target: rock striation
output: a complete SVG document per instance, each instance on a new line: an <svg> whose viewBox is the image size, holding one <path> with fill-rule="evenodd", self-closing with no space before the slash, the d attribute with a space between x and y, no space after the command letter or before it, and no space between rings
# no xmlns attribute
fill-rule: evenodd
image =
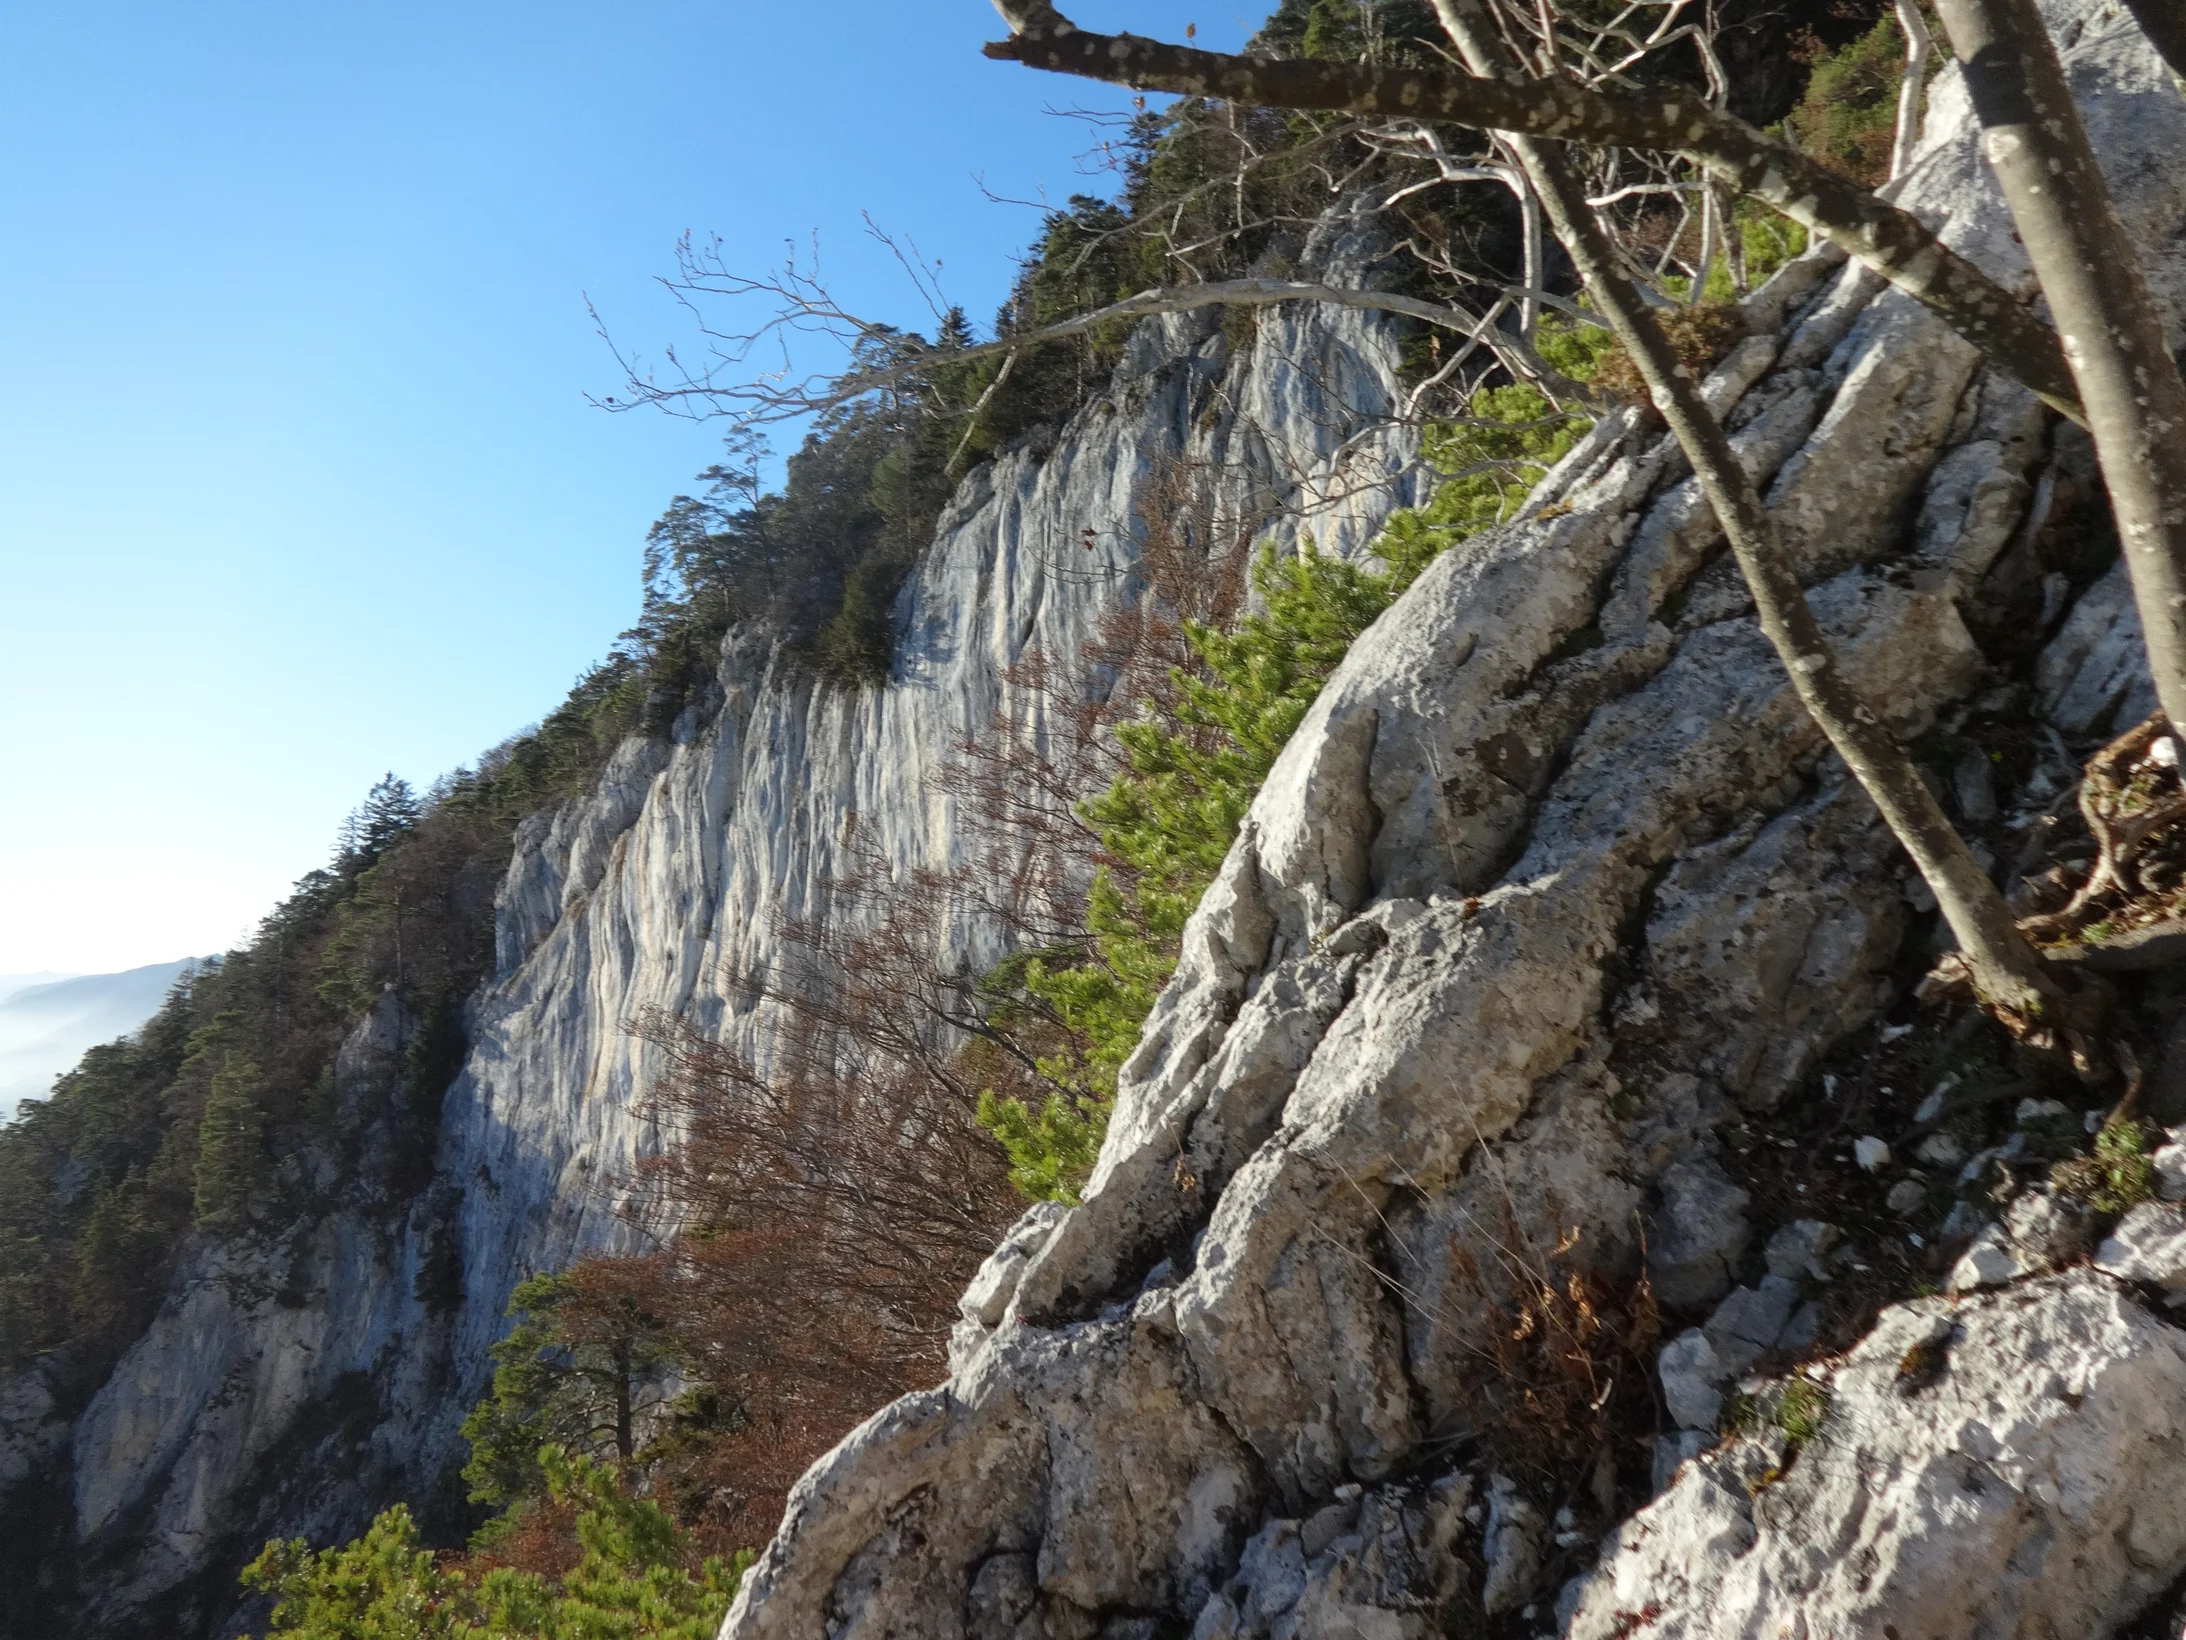
<svg viewBox="0 0 2186 1640"><path fill-rule="evenodd" d="M337 1066L346 1137L315 1182L327 1212L262 1249L191 1249L160 1313L86 1405L54 1398L41 1371L0 1386L0 1516L22 1522L26 1581L39 1588L25 1633L171 1634L207 1631L235 1606L235 1572L271 1534L342 1540L393 1500L460 1500L458 1423L483 1391L514 1283L621 1237L613 1181L658 1144L639 1097L654 1063L627 1023L656 1006L764 1053L775 1022L737 982L776 956L783 923L844 917L834 885L860 872L947 871L965 848L952 797L935 777L963 740L1006 720L1033 743L1057 731L1043 697L1011 673L1034 652L1073 658L1113 614L1145 598L1143 511L1170 469L1221 474L1213 508L1291 548L1308 532L1327 550L1359 555L1390 510L1422 498L1416 432L1389 428L1402 333L1374 314L1321 309L1265 313L1251 342L1234 346L1208 314L1144 324L1105 393L1065 426L1034 437L971 474L940 522L933 548L898 600L895 671L884 689L825 686L765 645L732 635L714 689L659 739L626 742L588 795L525 822L496 905L496 972L467 1011L472 1053L444 1102L438 1152L420 1170L391 1153L380 1113L396 1093L409 1023L384 1011L358 1029ZM1370 226L1337 211L1303 248L1303 259L1344 283L1371 280L1379 250ZM997 929L958 909L936 931L942 965L976 971L1004 954Z"/></svg>
<svg viewBox="0 0 2186 1640"><path fill-rule="evenodd" d="M2038 1205L1974 1239L1954 1294L1891 1309L1854 1350L1805 1379L1804 1412L1719 1444L1718 1423L1770 1352L1797 1348L1817 1287L1846 1268L1838 1230L1734 1179L1724 1133L1799 1096L1827 1052L1876 1023L1931 906L1790 695L1676 450L1629 410L1606 417L1510 522L1445 555L1355 648L1279 761L1199 913L1134 1057L1082 1205L1029 1211L963 1297L947 1383L883 1408L810 1471L726 1622L725 1637L960 1636L1015 1640L1441 1635L1457 1620L1571 1635L2107 1635L2186 1571L2179 1475L2186 1361L2163 1298L2180 1258L2176 1206L2130 1216L2085 1264ZM67 1404L44 1367L0 1385L0 1505L64 1578L69 1633L206 1633L229 1619L234 1569L269 1533L350 1536L384 1503L445 1487L515 1281L619 1237L612 1181L658 1144L639 1096L654 1066L625 1022L657 1006L765 1054L774 1020L735 982L775 954L783 923L849 916L835 886L854 872L948 869L964 847L940 765L1002 716L1036 742L1055 728L1011 669L1031 653L1070 654L1144 593L1141 511L1172 460L1224 474L1229 509L1351 555L1424 487L1412 439L1374 428L1398 395L1398 331L1351 311L1269 310L1248 348L1190 317L1149 322L1101 400L970 477L898 603L896 666L886 689L823 687L747 639L726 645L716 690L659 739L625 745L589 795L525 824L498 903L496 974L470 1006L472 1046L421 1180L385 1136L408 1022L383 1009L348 1044L336 1077L350 1154L320 1219L249 1255L192 1249L160 1315L87 1404ZM2027 542L2087 455L1919 307L1822 251L1793 262L1749 302L1753 332L1706 383L1870 697L1909 735L2006 682L1969 617L2028 566ZM1648 1281L1672 1320L1646 1367L1666 1406L1653 1501L1633 1517L1485 1459L1499 1311L1551 1259L1608 1292ZM2186 335L2186 106L2125 14L2102 0L2044 0L2127 219ZM2083 737L2139 698L2130 602L2102 581L2076 600L2054 587L2030 697L2054 729ZM1992 273L2025 283L2026 269L1946 69L1905 201ZM1372 226L1336 212L1307 251L1334 278L1373 277ZM939 955L970 968L1002 954L994 928L948 911ZM2002 800L1975 767L1952 776L1962 813Z"/></svg>
<svg viewBox="0 0 2186 1640"><path fill-rule="evenodd" d="M1721 1129L1786 1099L1832 1045L1876 1019L1920 903L1888 838L1795 705L1673 448L1629 413L1607 418L1510 523L1446 555L1357 645L1279 761L1185 937L1184 962L1148 1022L1082 1206L1026 1217L966 1302L948 1383L881 1412L808 1473L725 1625L724 1637L853 1636L1430 1635L1463 1610L1569 1635L1886 1633L1985 1634L2107 1634L2186 1568L2186 1528L2155 1477L2178 1472L2180 1335L2101 1274L2030 1275L2001 1293L1897 1308L1826 1381L1820 1429L1703 1452L1716 1417L1669 1444L1664 1498L1619 1530L1560 1601L1541 1568L1587 1538L1575 1510L1466 1462L1492 1406L1490 1319L1521 1267L1557 1248L1607 1284L1652 1265L1673 1307L1714 1313L1679 1339L1686 1385L1711 1396L1795 1330L1826 1226L1768 1245L1785 1266L1735 1288L1751 1204L1716 1160ZM1907 299L1816 253L1753 298L1754 335L1707 382L1869 696L1909 736L1999 678L1965 619L1996 577L2020 574L2030 508L2070 454L2025 395ZM2174 325L2186 310L2186 198L2165 158L2186 141L2186 107L2127 17L2091 0L2045 7ZM1961 82L1937 80L1920 165L1900 196L1993 273L2026 283L2025 265L1977 152ZM2098 592L2043 663L2042 699L2121 701L2124 605Z"/></svg>

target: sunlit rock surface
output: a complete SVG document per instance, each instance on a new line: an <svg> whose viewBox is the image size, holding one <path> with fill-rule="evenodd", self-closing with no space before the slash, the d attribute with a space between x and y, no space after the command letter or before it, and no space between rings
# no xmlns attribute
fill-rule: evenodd
<svg viewBox="0 0 2186 1640"><path fill-rule="evenodd" d="M1713 1428L1671 1442L1663 1498L1610 1537L1593 1575L1563 1591L1537 1585L1555 1501L1463 1464L1490 1366L1483 1271L1556 1244L1607 1276L1638 1268L1642 1228L1657 1224L1685 1305L1711 1305L1731 1287L1743 1192L1703 1191L1718 1125L1783 1100L1830 1045L1875 1019L1919 896L1891 842L1796 705L1673 450L1624 416L1611 419L1542 486L1523 517L1448 554L1360 641L1282 757L1186 937L1184 963L1150 1019L1084 1203L1051 1227L1023 1226L959 1328L950 1383L884 1412L812 1470L726 1623L724 1636L1145 1636L1172 1622L1198 1636L1425 1635L1493 1613L1569 1635L2107 1634L2186 1568L2186 1520L2175 1507L2186 1374L2172 1321L2105 1277L2085 1272L1894 1310L1832 1376L1823 1429L1798 1455L1778 1435L1704 1457ZM2050 438L2029 399L1910 301L1817 255L1754 301L1759 330L1710 380L1867 695L1909 736L1996 679L1960 616L2017 540L2050 468ZM2123 13L2089 0L2056 0L2050 15L2170 314L2180 315L2186 108ZM1937 81L1921 165L1901 197L1997 275L2025 284L2025 264L1974 147L1961 85ZM2132 698L2122 601L2099 586L2040 669L2042 706L2101 696L2079 734ZM1695 1327L1723 1382L1794 1326L1793 1276L1771 1275Z"/></svg>

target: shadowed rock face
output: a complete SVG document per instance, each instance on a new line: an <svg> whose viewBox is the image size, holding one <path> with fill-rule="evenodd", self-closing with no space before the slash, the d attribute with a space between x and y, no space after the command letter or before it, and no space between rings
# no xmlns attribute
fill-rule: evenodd
<svg viewBox="0 0 2186 1640"><path fill-rule="evenodd" d="M1356 554L1391 509L1417 500L1416 435L1375 431L1396 392L1399 335L1374 315L1316 310L1264 314L1251 348L1235 351L1207 316L1144 325L1106 394L1064 428L977 471L961 489L899 602L896 671L886 690L819 687L765 647L731 637L713 696L661 740L626 743L588 796L525 823L497 907L497 973L471 1004L472 1055L445 1102L439 1155L423 1189L388 1165L381 1106L398 1096L405 1021L376 1016L345 1047L338 1078L353 1168L318 1181L324 1216L257 1250L191 1249L154 1324L100 1386L68 1383L64 1362L0 1385L0 1523L0 1554L20 1552L20 1613L0 1595L1 1632L187 1635L217 1627L235 1604L234 1572L270 1535L347 1538L390 1502L445 1500L465 1451L455 1429L483 1389L509 1290L526 1274L616 1241L613 1181L657 1143L637 1104L652 1063L624 1023L655 1004L764 1052L775 1021L741 1001L731 979L767 959L780 921L832 917L829 885L878 859L890 871L945 870L960 859L962 827L936 771L1005 707L1024 715L1029 736L1052 731L1037 697L1008 679L1030 651L1073 657L1113 612L1142 598L1139 509L1166 458L1222 472L1230 510L1257 508L1281 544L1309 530L1326 549ZM1305 253L1338 280L1361 281L1376 244L1339 213ZM1004 954L995 930L964 914L942 928L941 964L977 970ZM1173 1363L1119 1380L1115 1394L1155 1395L1163 1382L1189 1423ZM1235 1440L1237 1496L1208 1492L1192 1507L1224 1519L1255 1483ZM1149 1563L1147 1591L1170 1591L1166 1568Z"/></svg>
<svg viewBox="0 0 2186 1640"><path fill-rule="evenodd" d="M1492 1475L1437 1471L1480 1410L1481 1270L1507 1245L1577 1240L1599 1270L1633 1269L1651 1218L1697 1304L1728 1287L1742 1202L1706 1185L1716 1124L1776 1104L1830 1044L1875 1018L1910 917L1906 868L1794 702L1672 449L1620 415L1551 474L1521 519L1448 554L1360 641L1280 760L1186 938L1183 964L1150 1018L1082 1207L1022 1224L964 1308L949 1384L884 1411L812 1470L728 1620L724 1636L1124 1636L1182 1623L1197 1636L1438 1633L1448 1601L1516 1609L1539 1558L1545 1508ZM2186 1566L2186 1525L2136 1494L2176 1468L2186 1388L2177 1333L2096 1277L2080 1274L1975 1300L1956 1325L1944 1415L1916 1409L1884 1371L1945 1308L1938 1300L1894 1311L1834 1377L1827 1462L1802 1458L1798 1488L1748 1495L1777 1458L1750 1443L1688 1466L1563 1603L1571 1634L1849 1635L1902 1610L1913 1634L2103 1634ZM2030 400L1912 303L1816 255L1754 299L1759 330L1709 382L1870 699L1910 735L1992 676L1959 613L2024 523L2048 437ZM2130 23L2092 0L2054 0L2050 17L2173 324L2184 310L2186 109ZM1901 198L1995 274L2026 275L1950 74L1936 84L1922 164ZM2118 688L2115 597L2044 664L2043 699ZM1778 1336L1796 1323L1768 1284L1731 1295ZM1700 1336L1747 1359L1761 1346L1728 1321ZM1527 1612L1549 1628L1555 1590L1533 1590Z"/></svg>

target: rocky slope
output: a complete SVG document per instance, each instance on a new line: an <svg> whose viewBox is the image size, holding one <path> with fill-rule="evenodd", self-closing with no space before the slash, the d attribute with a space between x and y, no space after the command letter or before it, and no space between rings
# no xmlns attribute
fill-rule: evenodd
<svg viewBox="0 0 2186 1640"><path fill-rule="evenodd" d="M2185 1231L2130 1219L2090 1270L2055 1226L2065 1207L2030 1192L2008 1231L2032 1247L1953 1280L1961 1295L1897 1307L1795 1392L1743 1377L1757 1362L1812 1347L1831 1295L1937 1236L1979 1229L1977 1208L1935 1226L1928 1177L1865 1138L1849 1171L1893 1179L1889 1213L1845 1241L1771 1178L1792 1174L1753 1143L1838 1093L1823 1067L1870 1037L1933 926L1892 845L1794 704L1672 451L1629 416L1607 423L1546 482L1520 520L1444 557L1358 645L1282 758L1187 935L1185 963L1149 1021L1083 1206L1030 1213L967 1294L948 1383L881 1412L810 1472L724 1628L724 1636L1425 1636L1429 1634L2063 1636L2110 1634L2186 1569L2186 1519L2175 1498L2186 1413L2186 1339L2145 1292L2186 1283ZM1755 299L1758 331L1710 380L1838 639L1905 734L2043 707L2075 734L2101 726L2134 691L2130 610L2101 585L2036 664L1993 612L2026 586L2042 512L2085 455L1921 309L1815 256ZM1562 1293L1632 1295L1643 1268L1669 1321L1654 1479L1667 1490L1635 1517L1614 1446L1572 1484L1503 1459L1540 1406L1512 1396L1513 1343L1542 1333ZM2173 325L2186 313L2186 105L2120 9L2090 0L2045 5ZM2026 279L2008 219L1977 157L1960 83L1937 81L1921 165L1901 196L1994 273ZM1994 793L1986 760L1953 783L1963 817L2031 825L2060 787L2045 758L2020 789ZM1732 1394L1775 1398L1756 1429L1708 1452Z"/></svg>
<svg viewBox="0 0 2186 1640"><path fill-rule="evenodd" d="M1785 1193L1755 1138L1812 1109L1918 970L1933 923L1890 843L1790 700L1674 454L1627 415L1603 424L1511 524L1444 558L1358 647L1284 756L1191 930L1185 962L1149 1025L1084 1206L1028 1213L966 1296L948 1384L883 1411L813 1470L727 1623L728 1635L1425 1635L1467 1618L1511 1634L2105 1634L2186 1568L2186 1520L2164 1499L2186 1415L2179 1335L2149 1294L2186 1282L2170 1205L2120 1226L2090 1267L2040 1195L1976 1238L1956 1294L1890 1310L1865 1339L1812 1367L1806 1407L1714 1444L1753 1371L1809 1349L1868 1265L1906 1264L1904 1227ZM1230 474L1233 505L1352 553L1418 483L1405 439L1367 433L1395 390L1395 338L1365 315L1267 313L1248 351L1185 319L1146 326L1108 395L1061 432L973 475L899 604L899 659L886 690L820 689L763 650L730 645L712 698L661 741L627 745L590 796L526 825L500 899L498 959L424 1184L407 1172L388 1115L410 1022L383 1011L351 1039L337 1076L344 1165L320 1178L325 1215L255 1253L193 1249L161 1314L86 1406L56 1400L52 1366L0 1384L0 1495L16 1577L11 1633L189 1634L221 1622L237 1565L271 1532L347 1537L385 1502L444 1489L514 1281L616 1237L612 1180L656 1142L635 1099L651 1067L624 1022L654 1004L765 1050L771 1023L731 983L854 868L945 868L964 845L937 767L1002 708L1047 729L1008 671L1031 650L1067 655L1141 591L1138 514L1170 455ZM1977 711L2088 736L2134 700L2136 633L2118 585L2048 589L2039 658L1994 612L2024 606L2044 512L2085 473L2084 452L1914 306L1815 256L1755 299L1757 330L1710 383L1810 572L1827 619L1909 734ZM1616 1456L1574 1489L1501 1456L1508 1315L1541 1272L1627 1297L1646 1270L1669 1344L1601 1367L1661 1416L1636 1488ZM2186 312L2186 110L2124 18L2098 0L2050 0L2101 146L2174 315ZM2024 273L1946 73L1909 200L1994 271ZM1999 794L1983 766L1954 781L1954 803L1999 836L2059 790L2061 755ZM990 961L997 934L964 915L943 929L944 959ZM1337 277L1359 272L1363 238L1338 219L1320 237ZM1902 1159L1878 1164L1874 1192L1916 1182Z"/></svg>
<svg viewBox="0 0 2186 1640"><path fill-rule="evenodd" d="M439 1151L422 1189L394 1152L389 1116L411 1023L384 1009L351 1038L337 1072L341 1166L301 1158L326 1213L260 1249L191 1248L160 1315L84 1407L56 1399L66 1363L49 1363L0 1387L0 1501L19 1568L8 1633L193 1634L233 1609L236 1570L271 1533L342 1540L394 1499L444 1500L464 1452L455 1427L482 1391L514 1282L617 1238L613 1181L657 1141L637 1106L650 1052L624 1026L654 1004L764 1050L771 1021L739 1000L734 978L767 961L781 920L830 917L830 885L861 868L945 870L965 845L937 769L1006 707L1029 736L1049 733L1040 698L1007 681L1031 651L1073 657L1112 611L1143 597L1140 508L1166 463L1223 473L1228 508L1267 519L1278 541L1310 529L1329 548L1356 553L1389 509L1417 499L1416 441L1381 430L1397 373L1397 335L1369 314L1267 314L1250 343L1234 349L1207 315L1144 326L1107 393L1063 429L979 469L950 505L930 555L899 600L896 671L885 690L822 687L764 647L730 641L714 696L688 711L666 740L628 742L589 796L525 824L497 906L498 972L470 1007L472 1054L445 1102ZM1341 280L1368 278L1369 241L1339 216L1307 251ZM939 931L945 965L982 967L1001 954L996 931L963 912Z"/></svg>

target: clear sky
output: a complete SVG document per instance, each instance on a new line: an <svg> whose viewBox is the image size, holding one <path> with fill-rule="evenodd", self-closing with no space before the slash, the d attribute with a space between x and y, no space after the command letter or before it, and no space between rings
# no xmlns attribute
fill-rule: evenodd
<svg viewBox="0 0 2186 1640"><path fill-rule="evenodd" d="M910 326L927 320L894 265L864 237L860 212L914 236L975 320L990 318L1037 217L982 197L1071 193L1086 129L1046 110L1124 100L979 56L1002 27L985 0L850 0L796 6L747 0L445 0L372 6L76 0L0 11L0 910L0 972L112 970L230 947L328 849L340 820L386 768L422 785L544 714L633 617L644 528L717 450L720 428L590 408L621 384L583 306L589 294L620 341L652 352L691 333L658 285L682 231L723 234L731 261L762 267L815 230L841 294ZM1160 0L1100 0L1080 21L1234 45L1248 18Z"/></svg>

